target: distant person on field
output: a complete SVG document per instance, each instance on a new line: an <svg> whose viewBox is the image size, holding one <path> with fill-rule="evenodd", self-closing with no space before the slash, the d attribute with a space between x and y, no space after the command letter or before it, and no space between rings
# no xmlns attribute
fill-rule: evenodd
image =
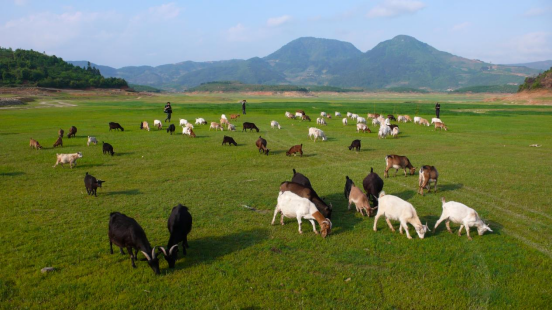
<svg viewBox="0 0 552 311"><path fill-rule="evenodd" d="M242 100L240 103L242 104L242 114L244 114L245 116L246 112L246 100Z"/></svg>
<svg viewBox="0 0 552 311"><path fill-rule="evenodd" d="M437 102L435 106L436 116L438 118L440 118L440 104L438 103Z"/></svg>
<svg viewBox="0 0 552 311"><path fill-rule="evenodd" d="M166 106L165 104L164 113L168 114L167 115L167 118L166 117L165 121L166 123L168 119L168 121L169 123L171 119L172 109L170 102L167 102Z"/></svg>

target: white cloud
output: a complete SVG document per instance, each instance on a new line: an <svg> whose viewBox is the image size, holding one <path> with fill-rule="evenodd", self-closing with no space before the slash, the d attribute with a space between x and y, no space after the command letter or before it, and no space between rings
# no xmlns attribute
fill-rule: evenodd
<svg viewBox="0 0 552 311"><path fill-rule="evenodd" d="M514 38L511 43L511 46L517 50L520 53L527 55L547 55L548 59L552 54L552 50L551 33L543 32L534 32L532 33L528 33L522 36Z"/></svg>
<svg viewBox="0 0 552 311"><path fill-rule="evenodd" d="M526 11L523 15L525 17L533 17L547 14L548 13L552 12L552 8L550 7L546 7L548 8L532 8Z"/></svg>
<svg viewBox="0 0 552 311"><path fill-rule="evenodd" d="M248 30L243 24L239 23L238 24L230 28L226 31L226 38L228 41L235 42L246 42L251 40L251 38L248 34Z"/></svg>
<svg viewBox="0 0 552 311"><path fill-rule="evenodd" d="M280 26L281 25L285 23L290 21L292 18L291 16L287 15L282 15L284 16L269 18L267 21L267 26L272 27Z"/></svg>
<svg viewBox="0 0 552 311"><path fill-rule="evenodd" d="M384 17L395 17L401 15L408 14L412 14L426 7L426 4L420 1L410 0L384 0L383 2L373 8L368 12L367 17L371 18Z"/></svg>
<svg viewBox="0 0 552 311"><path fill-rule="evenodd" d="M156 7L152 7L148 9L148 16L154 19L161 20L171 19L176 18L179 14L181 9L173 2L165 4Z"/></svg>
<svg viewBox="0 0 552 311"><path fill-rule="evenodd" d="M27 4L27 0L16 0L14 1L15 5L22 6Z"/></svg>
<svg viewBox="0 0 552 311"><path fill-rule="evenodd" d="M470 26L472 24L468 22L464 22L464 23L457 24L452 27L452 31L459 31L464 29Z"/></svg>

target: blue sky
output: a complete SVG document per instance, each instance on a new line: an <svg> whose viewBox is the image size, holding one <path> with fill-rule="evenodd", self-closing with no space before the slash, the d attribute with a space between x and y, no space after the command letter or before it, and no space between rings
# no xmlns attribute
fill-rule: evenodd
<svg viewBox="0 0 552 311"><path fill-rule="evenodd" d="M410 35L438 49L463 57L497 63L519 63L552 59L552 0L499 1L491 0L431 0L313 1L307 0L247 1L82 1L0 0L0 47L32 49L69 60L88 60L98 64L116 67L135 65L157 65L187 61L209 61L229 59L246 59L257 56L264 57L294 39L307 36L348 41L364 52L381 42L401 34Z"/></svg>

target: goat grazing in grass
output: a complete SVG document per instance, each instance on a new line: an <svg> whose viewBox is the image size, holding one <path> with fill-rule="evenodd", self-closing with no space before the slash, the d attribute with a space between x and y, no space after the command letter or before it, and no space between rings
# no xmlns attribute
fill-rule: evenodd
<svg viewBox="0 0 552 311"><path fill-rule="evenodd" d="M95 178L94 176L90 175L89 175L87 171L84 180L85 185L88 195L92 195L97 196L96 193L98 187L102 188L102 183L106 182Z"/></svg>
<svg viewBox="0 0 552 311"><path fill-rule="evenodd" d="M461 236L461 231L465 226L468 239L472 241L472 239L469 233L469 227L477 227L478 235L482 236L486 230L492 232L491 228L486 224L484 223L475 210L461 203L453 201L445 202L445 197L441 198L443 211L441 216L434 226L434 231L441 222L446 220L446 224L447 230L451 233L453 233L450 227L450 222L461 224L461 225L457 235Z"/></svg>
<svg viewBox="0 0 552 311"><path fill-rule="evenodd" d="M179 204L173 208L167 224L170 235L169 240L167 245L167 249L160 247L160 249L163 253L165 258L169 264L169 268L174 268L177 257L178 249L178 243L182 241L183 256L187 254L186 250L189 246L188 244L187 235L191 232L192 226L192 217L187 207Z"/></svg>
<svg viewBox="0 0 552 311"><path fill-rule="evenodd" d="M407 224L410 223L415 229L419 237L423 239L426 232L430 231L427 225L423 225L420 220L414 207L409 202L405 201L398 197L391 195L387 195L382 191L379 196L379 203L377 215L375 216L373 230L377 232L377 221L382 216L386 216L386 221L390 229L395 232L390 220L400 221L399 231L402 235L403 228L405 230L408 239L412 239L409 233Z"/></svg>

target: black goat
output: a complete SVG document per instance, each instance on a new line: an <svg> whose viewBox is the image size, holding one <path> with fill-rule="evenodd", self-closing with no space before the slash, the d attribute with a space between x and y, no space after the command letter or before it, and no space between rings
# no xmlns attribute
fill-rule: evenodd
<svg viewBox="0 0 552 311"><path fill-rule="evenodd" d="M353 140L351 144L348 148L350 149L348 150L356 149L356 151L360 151L361 145L361 141L357 139L358 140Z"/></svg>
<svg viewBox="0 0 552 311"><path fill-rule="evenodd" d="M113 129L124 131L124 128L118 123L113 122L109 122L110 132Z"/></svg>
<svg viewBox="0 0 552 311"><path fill-rule="evenodd" d="M280 192L290 191L298 195L311 201L316 207L319 212L325 217L331 219L332 209L332 204L327 205L324 200L320 198L314 190L303 185L293 182L289 182L285 181L280 186Z"/></svg>
<svg viewBox="0 0 552 311"><path fill-rule="evenodd" d="M174 124L170 124L168 128L167 129L167 133L171 132L169 133L172 135L175 131L175 126Z"/></svg>
<svg viewBox="0 0 552 311"><path fill-rule="evenodd" d="M222 145L226 145L225 144L237 146L237 144L233 138L228 136L224 136L223 139Z"/></svg>
<svg viewBox="0 0 552 311"><path fill-rule="evenodd" d="M71 126L70 130L69 128L69 134L68 132L67 138L71 138L71 136L75 137L77 132L77 128L75 126Z"/></svg>
<svg viewBox="0 0 552 311"><path fill-rule="evenodd" d="M103 147L103 154L107 154L105 153L111 154L112 157L114 155L113 146L108 143L106 143L102 141Z"/></svg>
<svg viewBox="0 0 552 311"><path fill-rule="evenodd" d="M85 185L88 195L90 195L94 194L94 196L97 196L96 193L97 188L99 187L101 188L104 181L100 180L98 180L87 172L86 173L84 180Z"/></svg>
<svg viewBox="0 0 552 311"><path fill-rule="evenodd" d="M354 183L347 175L346 177L346 182L344 190L344 194L347 201L349 200L349 196L351 191L351 187L356 185Z"/></svg>
<svg viewBox="0 0 552 311"><path fill-rule="evenodd" d="M132 218L118 212L113 212L110 214L109 229L108 234L110 242L110 251L113 255L113 244L119 247L121 254L124 254L123 248L127 248L127 250L130 255L132 263L132 267L136 268L135 261L137 257L138 251L141 251L146 258L150 267L151 267L155 274L160 274L159 267L159 261L155 252L155 247L152 249L144 231L140 225ZM133 253L133 248L137 252Z"/></svg>
<svg viewBox="0 0 552 311"><path fill-rule="evenodd" d="M373 172L373 168L371 168L371 172L364 178L363 183L363 187L368 197L371 202L371 206L375 209L378 205L378 201L379 193L382 191L384 183L382 179L380 178L378 174Z"/></svg>
<svg viewBox="0 0 552 311"><path fill-rule="evenodd" d="M253 123L249 122L245 122L244 121L243 126L242 132L247 130L248 128L250 131L251 132L254 128L258 133L259 131L259 130L257 126Z"/></svg>
<svg viewBox="0 0 552 311"><path fill-rule="evenodd" d="M161 246L160 249L163 253L165 258L169 264L169 268L174 268L177 257L178 249L178 243L182 242L183 253L184 257L187 253L185 249L189 247L187 239L187 236L190 232L192 228L192 217L187 207L179 204L173 208L171 214L168 220L168 229L170 233L170 237L167 246L167 250Z"/></svg>

